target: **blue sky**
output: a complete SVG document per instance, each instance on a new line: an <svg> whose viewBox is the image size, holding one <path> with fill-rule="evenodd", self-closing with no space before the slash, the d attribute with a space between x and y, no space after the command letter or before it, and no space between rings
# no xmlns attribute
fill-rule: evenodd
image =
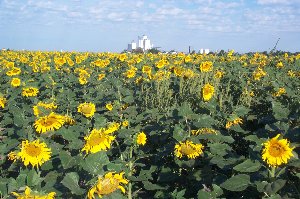
<svg viewBox="0 0 300 199"><path fill-rule="evenodd" d="M169 50L188 51L188 46L197 51L202 48L208 48L214 51L224 49L234 49L239 52L258 51L268 51L272 49L278 38L281 38L276 49L293 52L300 51L300 0L255 0L251 1L241 0L229 0L225 1L213 0L155 0L151 1L141 0L73 0L64 1L60 0L0 0L0 48L39 50L91 51L101 51L119 52L127 48L127 44L133 40L137 41L137 36L146 34L155 46L167 51Z"/></svg>

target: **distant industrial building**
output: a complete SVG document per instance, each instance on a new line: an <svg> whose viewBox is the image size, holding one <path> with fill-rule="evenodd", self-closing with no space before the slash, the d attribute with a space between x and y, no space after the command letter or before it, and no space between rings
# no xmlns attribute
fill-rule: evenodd
<svg viewBox="0 0 300 199"><path fill-rule="evenodd" d="M208 49L200 49L200 54L209 54L210 50Z"/></svg>
<svg viewBox="0 0 300 199"><path fill-rule="evenodd" d="M141 38L139 35L138 40L138 46L136 42L135 44L135 41L132 41L129 45L128 43L128 47L127 50L131 52L132 51L138 49L136 48L140 48L144 51L148 50L153 48L153 45L146 35L143 35Z"/></svg>

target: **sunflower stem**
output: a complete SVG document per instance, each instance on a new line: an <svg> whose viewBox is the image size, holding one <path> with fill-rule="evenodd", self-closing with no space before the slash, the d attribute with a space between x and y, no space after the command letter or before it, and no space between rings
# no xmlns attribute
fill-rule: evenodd
<svg viewBox="0 0 300 199"><path fill-rule="evenodd" d="M269 169L270 177L273 178L275 177L276 170L276 167L272 167L270 171Z"/></svg>
<svg viewBox="0 0 300 199"><path fill-rule="evenodd" d="M120 148L118 141L116 139L114 140L117 145L120 155L120 159L123 161L124 160L123 155Z"/></svg>
<svg viewBox="0 0 300 199"><path fill-rule="evenodd" d="M129 171L128 176L131 177L132 175L133 164L132 160L133 152L133 146L130 147L129 162ZM128 187L128 199L132 199L132 184L129 180Z"/></svg>

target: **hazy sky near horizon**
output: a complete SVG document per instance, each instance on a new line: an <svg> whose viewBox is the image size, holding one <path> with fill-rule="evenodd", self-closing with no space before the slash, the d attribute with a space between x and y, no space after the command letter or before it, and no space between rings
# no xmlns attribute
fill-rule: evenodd
<svg viewBox="0 0 300 199"><path fill-rule="evenodd" d="M241 0L154 0L150 1L142 0L11 0L0 0L0 48L36 50L94 51L101 51L119 52L127 48L128 43L133 40L137 41L137 36L147 35L155 47L159 47L163 50L174 50L188 52L188 46L197 51L202 48L208 48L212 50L233 49L238 52L259 51L270 51L274 46L279 37L278 50L295 52L300 50L300 0L255 0L251 1Z"/></svg>

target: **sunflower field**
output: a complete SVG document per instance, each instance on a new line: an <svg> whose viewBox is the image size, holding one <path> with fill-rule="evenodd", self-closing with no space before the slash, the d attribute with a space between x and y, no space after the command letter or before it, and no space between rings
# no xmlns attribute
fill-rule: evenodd
<svg viewBox="0 0 300 199"><path fill-rule="evenodd" d="M0 51L0 198L31 198L42 199L65 198L91 199L98 198L199 198L203 199L216 198L300 198L300 161L298 156L300 149L300 54L237 54L232 50L222 55L208 54L164 54L96 53L21 51Z"/></svg>

